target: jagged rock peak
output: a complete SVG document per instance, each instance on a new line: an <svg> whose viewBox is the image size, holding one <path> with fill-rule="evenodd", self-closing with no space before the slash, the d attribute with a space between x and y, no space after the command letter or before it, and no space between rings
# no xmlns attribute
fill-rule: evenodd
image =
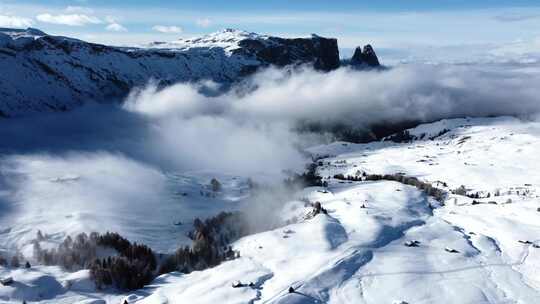
<svg viewBox="0 0 540 304"><path fill-rule="evenodd" d="M355 50L353 55L351 59L351 61L361 61L362 59L362 48L361 46L357 46Z"/></svg>
<svg viewBox="0 0 540 304"><path fill-rule="evenodd" d="M366 63L370 66L380 66L380 63L376 54L373 48L369 43L368 45L364 46L363 53L363 58Z"/></svg>
<svg viewBox="0 0 540 304"><path fill-rule="evenodd" d="M358 66L379 67L380 63L376 54L372 46L369 44L363 47L363 50L360 46L356 48L354 53L349 63L353 66Z"/></svg>

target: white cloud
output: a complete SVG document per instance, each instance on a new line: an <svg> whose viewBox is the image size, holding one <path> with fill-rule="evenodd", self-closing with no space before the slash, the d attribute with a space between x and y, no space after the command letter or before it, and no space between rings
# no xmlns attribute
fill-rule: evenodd
<svg viewBox="0 0 540 304"><path fill-rule="evenodd" d="M196 24L201 27L205 28L209 27L212 23L213 22L209 19L207 18L204 18L196 20Z"/></svg>
<svg viewBox="0 0 540 304"><path fill-rule="evenodd" d="M540 89L537 85L540 80L540 73L523 71L521 67L530 69L530 65L503 66L453 66L411 65L380 71L355 71L344 68L328 73L323 73L307 69L291 71L287 69L269 69L253 75L247 89L242 84L223 95L211 97L200 94L200 85L182 83L159 89L154 85L134 91L124 105L127 110L142 114L152 122L152 136L147 143L160 159L169 161L179 168L198 170L210 168L239 173L275 172L300 162L294 147L308 141L321 138L295 132L298 126L313 123L331 128L338 125L344 131L346 126L358 132L366 132L368 128L376 124L387 124L411 121L430 121L452 117L504 115L523 115L540 112ZM185 149L185 143L190 143L189 149Z"/></svg>
<svg viewBox="0 0 540 304"><path fill-rule="evenodd" d="M112 16L106 16L105 19L106 22L109 23L105 28L107 31L118 32L126 32L128 31L127 28L120 24L117 20L118 20L116 17Z"/></svg>
<svg viewBox="0 0 540 304"><path fill-rule="evenodd" d="M180 33L184 30L180 27L176 26L170 26L156 25L151 28L154 30L163 33Z"/></svg>
<svg viewBox="0 0 540 304"><path fill-rule="evenodd" d="M502 115L518 115L540 112L539 96L540 90L536 84L540 81L540 74L524 74L518 64L513 72L507 64L496 68L492 66L448 66L416 65L398 67L383 71L355 71L343 68L327 73L323 73L307 69L291 71L286 69L268 69L252 76L250 86L256 89L240 95L236 92L246 92L245 87L216 97L208 97L198 93L198 88L188 84L178 84L159 90L154 86L132 94L125 105L127 109L152 116L167 116L174 115L189 119L196 117L217 116L241 122L271 123L286 122L293 124L298 121L305 122L337 123L356 127L369 126L380 122L429 121L451 117Z"/></svg>
<svg viewBox="0 0 540 304"><path fill-rule="evenodd" d="M112 16L106 16L105 19L106 22L109 23L118 23L117 18L116 18Z"/></svg>
<svg viewBox="0 0 540 304"><path fill-rule="evenodd" d="M86 7L78 6L70 6L66 7L65 11L69 13L76 13L89 14L93 14L94 12L94 10L90 8Z"/></svg>
<svg viewBox="0 0 540 304"><path fill-rule="evenodd" d="M22 17L5 15L0 15L0 27L15 28L26 28L32 26L33 22L33 20L31 19Z"/></svg>
<svg viewBox="0 0 540 304"><path fill-rule="evenodd" d="M96 17L83 14L65 14L53 15L47 13L36 16L36 19L42 22L46 23L59 24L71 26L83 26L89 24L98 24L102 23L102 20Z"/></svg>
<svg viewBox="0 0 540 304"><path fill-rule="evenodd" d="M106 26L106 30L110 31L119 32L125 32L128 30L125 27L120 24L116 23L112 23Z"/></svg>

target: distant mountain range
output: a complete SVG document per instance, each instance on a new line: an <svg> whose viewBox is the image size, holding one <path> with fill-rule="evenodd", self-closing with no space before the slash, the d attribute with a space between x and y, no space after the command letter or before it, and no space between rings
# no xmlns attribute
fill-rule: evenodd
<svg viewBox="0 0 540 304"><path fill-rule="evenodd" d="M340 61L337 40L313 35L309 38L280 38L231 29L224 30L198 38L177 40L172 42L155 42L142 47L117 47L91 43L72 38L49 35L37 29L0 29L0 85L0 116L9 117L35 112L66 111L90 101L105 102L120 100L126 96L133 87L144 85L151 79L162 85L203 80L212 80L218 83L233 83L263 67L274 65L279 67L298 64L312 64L315 69L326 71L336 69L344 64L362 67L378 67L379 62L372 46L357 49L353 58L345 63Z"/></svg>

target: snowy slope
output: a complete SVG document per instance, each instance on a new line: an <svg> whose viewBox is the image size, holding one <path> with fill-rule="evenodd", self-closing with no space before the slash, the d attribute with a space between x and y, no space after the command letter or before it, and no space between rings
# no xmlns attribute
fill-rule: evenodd
<svg viewBox="0 0 540 304"><path fill-rule="evenodd" d="M355 175L357 171L364 171L368 173L389 174L402 172L429 182L443 181L447 183L450 188L454 189L462 185L466 186L472 192L502 192L529 191L532 196L540 185L540 174L533 166L540 161L539 149L540 123L524 123L516 118L506 117L498 118L478 118L443 120L435 123L422 125L410 130L411 134L424 139L402 144L387 142L364 144L349 144L335 143L329 146L312 148L312 152L318 155L338 155L332 159L334 164L321 170L323 176L338 174ZM443 130L450 130L432 140L428 138L439 135ZM339 162L346 161L345 165Z"/></svg>
<svg viewBox="0 0 540 304"><path fill-rule="evenodd" d="M500 189L502 194L495 199L499 205L487 204L471 205L472 199L450 194L445 205L432 211L428 206L438 204L414 188L390 181L370 182L345 182L329 179L328 194L313 188L305 190L304 196L321 202L329 211L329 216L319 215L314 219L241 239L234 246L242 252L246 269L267 271L259 280L266 279L254 301L260 303L535 303L540 300L538 269L540 262L538 211L539 201L535 194L540 178L535 174L537 163L540 124L519 122L516 118L491 119L454 119L421 126L409 131L419 136L423 133L437 135L446 128L450 131L433 140L417 140L407 144L375 143L360 145L337 143L312 149L313 153L337 155L321 161L332 163L318 168L323 176L340 173L353 174L359 169L372 173L390 173L403 172L428 181L444 181L451 185L465 185L473 191ZM150 296L141 303L164 303L166 299L173 303L183 295L171 292L159 299ZM284 207L284 218L306 210L299 201ZM420 241L419 247L407 247L402 244L411 240ZM514 190L524 186L530 191L519 196ZM171 284L180 284L190 278L178 278ZM236 292L224 283L220 290ZM417 162L418 159L434 158L431 162ZM292 285L297 292L291 294L286 291ZM513 200L513 204L503 204L509 198ZM527 245L518 241L531 241Z"/></svg>
<svg viewBox="0 0 540 304"><path fill-rule="evenodd" d="M223 30L200 37L181 39L175 41L165 42L154 42L142 47L150 48L174 50L188 50L198 48L210 49L213 48L222 48L226 53L231 54L235 50L241 48L240 42L247 39L254 40L258 40L265 44L270 44L270 37L265 35L261 35L254 33L240 30L230 29Z"/></svg>
<svg viewBox="0 0 540 304"><path fill-rule="evenodd" d="M38 229L48 236L48 242L59 243L68 235L94 231L100 232L115 231L131 240L145 244L160 252L172 252L181 245L188 245L192 242L186 235L192 228L193 221L196 217L205 218L215 215L224 210L237 210L249 192L245 178L209 172L186 172L182 174L164 173L145 165L118 155L103 153L73 156L64 158L28 156L5 160L0 168L2 181L7 183L5 189L11 189L12 193L5 193L5 203L0 193L1 212L0 219L0 249L11 250L22 247L23 253L32 253L31 241L35 239ZM218 178L224 188L216 197L208 197L200 194L211 192L208 185L213 177Z"/></svg>
<svg viewBox="0 0 540 304"><path fill-rule="evenodd" d="M528 219L512 218L512 222L499 226L496 235L481 227L496 224L500 217L490 219L491 209L477 211L482 217L467 216L469 210L444 208L432 215L428 205L429 199L411 187L391 182L378 182L353 185L331 185L328 194L311 193L310 198L319 200L330 212L329 216L321 215L312 220L244 238L235 245L244 254L240 260L219 266L220 273L225 274L234 269L238 276L232 278L220 275L212 277L212 281L199 282L191 276L164 275L168 282L139 303L181 303L188 299L198 303L213 303L203 295L225 293L229 303L249 303L239 297L239 291L228 286L232 280L243 280L247 282L259 282L250 300L256 303L526 303L535 303L540 300L540 294L534 284L538 278L533 271L539 267L540 249L518 243L519 238L534 238L540 228ZM508 233L501 239L510 241L503 247L499 247L499 235L514 225L523 225L516 234ZM514 208L513 212L526 214L533 211L529 202ZM462 226L447 220L448 213L468 224ZM411 240L420 241L419 247L405 247L404 243ZM191 287L183 290L174 287L187 285ZM457 254L448 252L446 248L457 250ZM367 200L367 209L360 208ZM257 278L252 277L257 271L261 272ZM292 285L294 293L287 292ZM207 293L195 290L206 289Z"/></svg>
<svg viewBox="0 0 540 304"><path fill-rule="evenodd" d="M290 201L276 211L285 221L297 217L297 222L273 230L244 237L233 244L242 257L213 268L189 274L170 273L159 277L149 286L133 293L98 292L89 287L83 291L88 276L83 272L72 274L79 287L66 287L66 274L54 267L37 267L30 271L0 268L0 276L12 276L20 283L11 287L0 287L0 300L17 302L21 300L22 289L32 286L50 285L56 288L43 295L44 303L69 303L101 299L107 303L118 303L126 298L129 303L161 304L166 303L473 303L538 303L540 299L540 233L538 188L540 184L538 151L540 143L540 123L521 121L511 117L456 119L422 125L409 131L416 136L434 139L417 139L407 143L377 142L365 144L336 143L309 149L315 155L331 155L321 160L318 172L325 177L340 173L354 175L358 170L370 173L403 173L436 184L446 191L464 185L470 193L480 192L479 204L472 204L473 199L462 195L449 194L443 205L414 187L391 181L345 181L329 178L327 188L311 187L303 190L297 197L321 202L329 215L320 214L310 219L301 219L311 210L301 201ZM233 289L230 284L237 280L254 285ZM417 247L403 246L414 239L419 242ZM293 286L295 293L289 293L288 288Z"/></svg>
<svg viewBox="0 0 540 304"><path fill-rule="evenodd" d="M134 48L123 48L94 44L71 38L48 35L38 30L30 28L26 30L0 29L0 70L4 71L0 76L0 116L13 116L45 111L65 111L87 102L113 102L125 97L132 88L143 85L152 80L164 85L179 82L206 80L212 80L219 83L231 83L263 66L272 65L281 66L298 63L312 63L318 68L325 70L333 69L339 67L339 54L336 40L319 37L288 39L264 36L235 30L226 30L199 38L181 40L170 43L155 43L149 46Z"/></svg>

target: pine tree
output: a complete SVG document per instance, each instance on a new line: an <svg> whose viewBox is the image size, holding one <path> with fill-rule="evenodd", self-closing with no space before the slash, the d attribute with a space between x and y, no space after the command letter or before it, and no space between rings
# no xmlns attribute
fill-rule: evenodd
<svg viewBox="0 0 540 304"><path fill-rule="evenodd" d="M221 191L222 186L220 182L215 178L213 178L210 183L211 185L211 187L213 192L217 192Z"/></svg>
<svg viewBox="0 0 540 304"><path fill-rule="evenodd" d="M37 241L43 241L45 239L41 231L42 230L38 230L36 237Z"/></svg>

